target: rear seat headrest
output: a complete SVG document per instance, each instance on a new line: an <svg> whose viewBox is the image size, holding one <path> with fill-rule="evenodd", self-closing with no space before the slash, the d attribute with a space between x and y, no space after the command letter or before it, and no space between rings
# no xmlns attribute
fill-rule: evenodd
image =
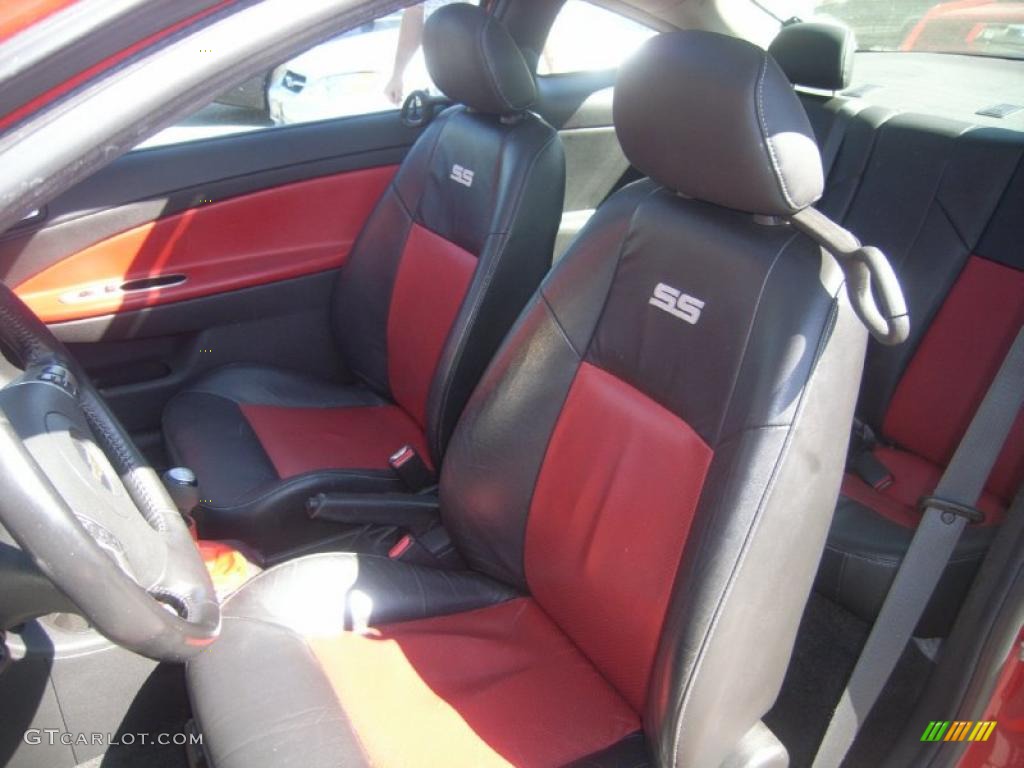
<svg viewBox="0 0 1024 768"><path fill-rule="evenodd" d="M520 112L528 108L537 97L534 79L519 48L502 24L479 7L463 3L456 3L441 7L429 16L424 29L423 46L427 69L436 86L449 98L482 113L502 115Z"/></svg>
<svg viewBox="0 0 1024 768"><path fill-rule="evenodd" d="M852 30L837 22L801 22L782 27L768 49L793 85L825 90L842 91L850 85L856 42Z"/></svg>
<svg viewBox="0 0 1024 768"><path fill-rule="evenodd" d="M790 215L814 203L822 194L823 180L820 156L808 119L788 80L767 52L745 41L711 32L690 30L663 34L650 39L622 69L615 89L613 111L615 128L626 156L637 169L684 196L751 213L781 216Z"/></svg>

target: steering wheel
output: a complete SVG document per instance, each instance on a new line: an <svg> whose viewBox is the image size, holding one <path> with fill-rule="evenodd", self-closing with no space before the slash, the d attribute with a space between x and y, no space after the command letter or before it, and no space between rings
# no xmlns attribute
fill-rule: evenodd
<svg viewBox="0 0 1024 768"><path fill-rule="evenodd" d="M213 584L183 519L162 484L67 349L11 290L0 282L0 348L6 349L20 373L0 391L0 522L39 568L82 612L101 633L119 645L157 660L184 661L214 642L220 631L220 608Z"/></svg>

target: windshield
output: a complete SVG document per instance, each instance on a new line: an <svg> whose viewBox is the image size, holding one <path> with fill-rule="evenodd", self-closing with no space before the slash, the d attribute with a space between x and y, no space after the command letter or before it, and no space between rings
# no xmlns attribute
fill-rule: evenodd
<svg viewBox="0 0 1024 768"><path fill-rule="evenodd" d="M805 20L828 17L840 20L855 31L860 50L939 52L1015 58L1024 58L1024 0L960 0L938 3L931 0L784 0L768 0L764 5L781 18L797 16Z"/></svg>

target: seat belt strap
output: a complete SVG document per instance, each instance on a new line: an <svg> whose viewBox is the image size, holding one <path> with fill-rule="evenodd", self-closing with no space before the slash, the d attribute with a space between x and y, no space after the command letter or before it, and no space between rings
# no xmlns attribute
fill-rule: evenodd
<svg viewBox="0 0 1024 768"><path fill-rule="evenodd" d="M1024 331L1023 327L1018 333L1007 355L940 480L913 538L831 720L813 763L813 768L838 768L875 703L908 643L968 521L958 510L974 509L1024 400Z"/></svg>

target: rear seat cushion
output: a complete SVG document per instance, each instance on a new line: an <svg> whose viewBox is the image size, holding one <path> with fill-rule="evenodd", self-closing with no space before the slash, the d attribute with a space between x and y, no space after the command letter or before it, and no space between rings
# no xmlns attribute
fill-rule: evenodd
<svg viewBox="0 0 1024 768"><path fill-rule="evenodd" d="M868 622L874 621L913 537L914 528L895 522L855 499L845 495L840 497L829 533L829 537L815 585L816 591L838 603ZM914 633L921 637L945 636L949 629L997 529L991 526L967 526Z"/></svg>
<svg viewBox="0 0 1024 768"><path fill-rule="evenodd" d="M891 484L879 489L871 486L855 474L849 473L845 476L842 491L843 495L897 524L910 529L916 528L921 517L917 502L933 493L942 475L942 468L912 453L887 446L877 446L873 452L874 456L891 474ZM985 492L979 500L977 506L986 516L981 525L998 525L1004 520L1007 503L990 492Z"/></svg>

